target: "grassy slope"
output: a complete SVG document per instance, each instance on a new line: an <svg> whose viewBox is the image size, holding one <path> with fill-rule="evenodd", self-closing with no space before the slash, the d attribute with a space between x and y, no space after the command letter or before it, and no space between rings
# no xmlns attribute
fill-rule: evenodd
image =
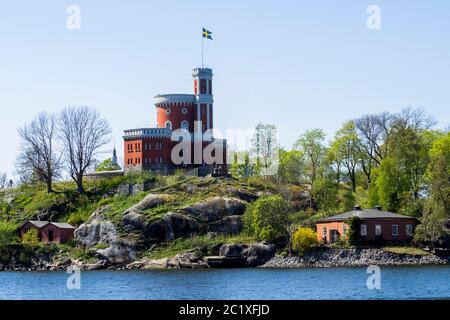
<svg viewBox="0 0 450 320"><path fill-rule="evenodd" d="M188 177L181 175L162 177L155 177L149 174L140 174L131 176L85 182L86 195L80 195L75 192L76 187L73 182L58 182L54 184L55 193L48 194L44 185L32 186L21 186L17 188L0 191L0 221L8 221L14 224L18 225L29 219L36 219L39 215L43 219L54 221L65 222L78 226L87 220L94 210L103 205L109 205L110 209L106 213L113 222L118 223L123 215L124 211L144 198L148 193L167 193L173 195L174 200L144 212L150 220L158 218L170 211L177 211L185 207L214 196L226 196L228 188L243 189L252 192L273 190L271 184L259 179L242 180ZM254 239L241 235L231 237L221 236L214 238L198 236L187 239L178 239L173 242L163 244L145 255L152 258L169 257L196 247L202 247L210 250L213 246L221 243L252 242ZM133 196L119 195L114 192L121 183L140 183L148 182L153 184L151 190ZM71 256L84 260L93 260L88 252L80 248L74 248L70 245L64 245L60 248ZM187 192L189 186L195 189Z"/></svg>
<svg viewBox="0 0 450 320"><path fill-rule="evenodd" d="M432 254L419 248L411 247L406 247L408 246L402 247L397 247L393 246L395 247L384 247L383 249L384 251L393 253L398 254L404 254L408 255L423 256L430 255Z"/></svg>

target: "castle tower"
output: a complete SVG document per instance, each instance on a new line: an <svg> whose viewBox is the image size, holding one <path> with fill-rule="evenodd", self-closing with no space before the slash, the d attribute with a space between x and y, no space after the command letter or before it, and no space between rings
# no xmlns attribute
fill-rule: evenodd
<svg viewBox="0 0 450 320"><path fill-rule="evenodd" d="M194 93L196 100L194 120L202 123L197 124L202 127L197 128L198 132L204 132L209 129L213 129L213 104L212 81L213 74L212 69L208 68L197 68L193 70Z"/></svg>

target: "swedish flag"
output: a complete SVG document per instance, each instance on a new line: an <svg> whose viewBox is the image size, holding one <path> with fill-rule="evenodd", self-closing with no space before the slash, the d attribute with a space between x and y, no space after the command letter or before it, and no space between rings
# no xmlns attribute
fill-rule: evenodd
<svg viewBox="0 0 450 320"><path fill-rule="evenodd" d="M211 34L212 36L212 34L213 33L208 30L204 28L203 29L202 34L203 38L206 38L212 40Z"/></svg>

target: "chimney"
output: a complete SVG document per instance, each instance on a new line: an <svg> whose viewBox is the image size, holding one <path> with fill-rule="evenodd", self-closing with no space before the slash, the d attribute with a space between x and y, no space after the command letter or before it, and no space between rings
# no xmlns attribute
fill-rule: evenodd
<svg viewBox="0 0 450 320"><path fill-rule="evenodd" d="M383 210L381 209L383 208L379 205L377 205L373 208L379 211Z"/></svg>
<svg viewBox="0 0 450 320"><path fill-rule="evenodd" d="M355 205L354 207L354 211L361 211L361 206L359 205Z"/></svg>

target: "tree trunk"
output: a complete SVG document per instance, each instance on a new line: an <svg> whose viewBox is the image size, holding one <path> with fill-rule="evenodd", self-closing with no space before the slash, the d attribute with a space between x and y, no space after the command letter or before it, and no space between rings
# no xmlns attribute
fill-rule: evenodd
<svg viewBox="0 0 450 320"><path fill-rule="evenodd" d="M351 178L352 184L352 190L355 194L356 192L356 180L355 173L353 173Z"/></svg>
<svg viewBox="0 0 450 320"><path fill-rule="evenodd" d="M83 177L84 176L80 175L77 178L77 182L76 180L77 186L77 192L81 194L85 193L84 192L83 183Z"/></svg>
<svg viewBox="0 0 450 320"><path fill-rule="evenodd" d="M46 181L47 187L47 193L52 193L53 191L52 187L52 183L51 179L49 179Z"/></svg>

